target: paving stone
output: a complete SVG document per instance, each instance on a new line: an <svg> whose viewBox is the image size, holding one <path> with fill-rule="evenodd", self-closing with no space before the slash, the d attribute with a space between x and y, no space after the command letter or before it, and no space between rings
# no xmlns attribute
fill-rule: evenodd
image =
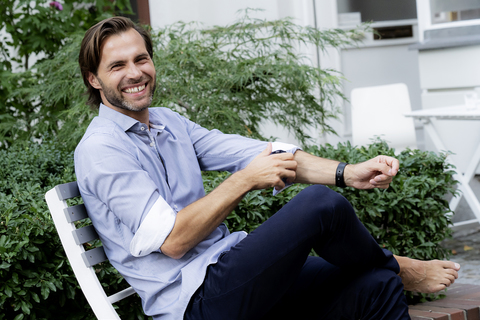
<svg viewBox="0 0 480 320"><path fill-rule="evenodd" d="M409 315L410 315L412 319L421 319L450 320L448 315L444 313L439 313L427 311L418 310L414 310L410 309L409 311Z"/></svg>
<svg viewBox="0 0 480 320"><path fill-rule="evenodd" d="M461 309L442 307L431 306L427 306L422 304L417 304L419 305L409 306L410 311L411 310L419 310L424 311L433 312L441 314L446 314L450 316L449 320L465 320L466 318L466 313L465 311Z"/></svg>

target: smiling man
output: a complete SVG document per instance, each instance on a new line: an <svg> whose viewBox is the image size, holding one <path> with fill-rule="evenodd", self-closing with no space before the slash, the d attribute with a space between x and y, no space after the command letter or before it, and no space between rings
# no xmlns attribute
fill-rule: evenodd
<svg viewBox="0 0 480 320"><path fill-rule="evenodd" d="M360 164L350 165L309 155L294 145L262 142L203 128L167 108L149 108L156 85L156 72L152 61L153 49L149 34L126 18L115 17L102 21L88 30L82 43L79 59L83 79L89 94L89 105L100 106L99 115L93 120L75 152L75 168L79 187L90 217L102 241L109 260L140 295L145 313L159 319L409 319L403 289L421 292L436 292L449 286L458 276L459 266L452 261L419 261L397 256L380 248L358 219L348 201L323 185L349 186L361 189L387 188L398 170L399 162L392 157L380 156ZM314 184L301 192L272 217L250 234L242 232L230 233L223 221L248 191L273 187L276 192L295 182ZM226 170L233 174L207 196L204 191L201 170ZM313 248L321 257L308 256Z"/></svg>

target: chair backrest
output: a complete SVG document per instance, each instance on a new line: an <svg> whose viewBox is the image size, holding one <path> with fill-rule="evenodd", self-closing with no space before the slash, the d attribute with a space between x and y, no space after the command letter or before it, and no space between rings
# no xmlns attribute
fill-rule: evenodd
<svg viewBox="0 0 480 320"><path fill-rule="evenodd" d="M78 197L80 197L77 182L72 182L66 184L58 185L46 193L45 198L62 244L77 280L88 302L98 319L120 319L112 304L135 293L131 287L109 296L107 296L95 272L93 266L107 260L103 247L99 247L85 251L83 244L99 238L92 225L76 229L75 222L88 218L86 209L83 204L68 207L66 200Z"/></svg>
<svg viewBox="0 0 480 320"><path fill-rule="evenodd" d="M411 111L410 99L407 86L402 83L353 89L351 93L352 123L352 132L353 144L359 146L370 144L375 136L379 136L388 142L389 146L395 148L398 153L408 147L413 148L417 147L415 128L413 118L404 117L404 114Z"/></svg>

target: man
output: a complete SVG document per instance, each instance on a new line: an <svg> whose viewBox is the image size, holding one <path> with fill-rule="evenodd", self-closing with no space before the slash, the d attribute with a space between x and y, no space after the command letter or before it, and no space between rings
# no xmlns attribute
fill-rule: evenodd
<svg viewBox="0 0 480 320"><path fill-rule="evenodd" d="M100 106L99 116L93 120L75 153L75 165L79 187L90 217L99 234L109 259L141 297L145 313L160 319L409 319L403 289L421 292L436 292L450 285L458 276L459 266L451 262L439 261L423 262L393 255L379 247L357 218L350 204L342 196L321 185L336 184L364 189L388 187L399 166L398 160L382 155L361 164L347 165L309 155L293 145L261 142L234 135L225 135L215 130L209 131L165 108L149 108L156 85L156 72L152 61L153 51L149 34L123 17L116 17L102 21L86 32L78 59L89 94L89 104ZM271 218L249 235L242 232L230 234L222 222L249 190L273 187L277 191L294 182L316 184L304 190ZM234 173L209 195L204 194L200 170L226 170ZM308 256L312 247L322 258Z"/></svg>

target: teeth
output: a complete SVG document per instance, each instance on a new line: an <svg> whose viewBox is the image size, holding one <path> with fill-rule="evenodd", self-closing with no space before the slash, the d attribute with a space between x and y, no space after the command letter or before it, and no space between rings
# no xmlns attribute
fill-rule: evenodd
<svg viewBox="0 0 480 320"><path fill-rule="evenodd" d="M128 93L135 93L141 91L145 89L145 84L143 85L138 87L134 87L123 90Z"/></svg>

